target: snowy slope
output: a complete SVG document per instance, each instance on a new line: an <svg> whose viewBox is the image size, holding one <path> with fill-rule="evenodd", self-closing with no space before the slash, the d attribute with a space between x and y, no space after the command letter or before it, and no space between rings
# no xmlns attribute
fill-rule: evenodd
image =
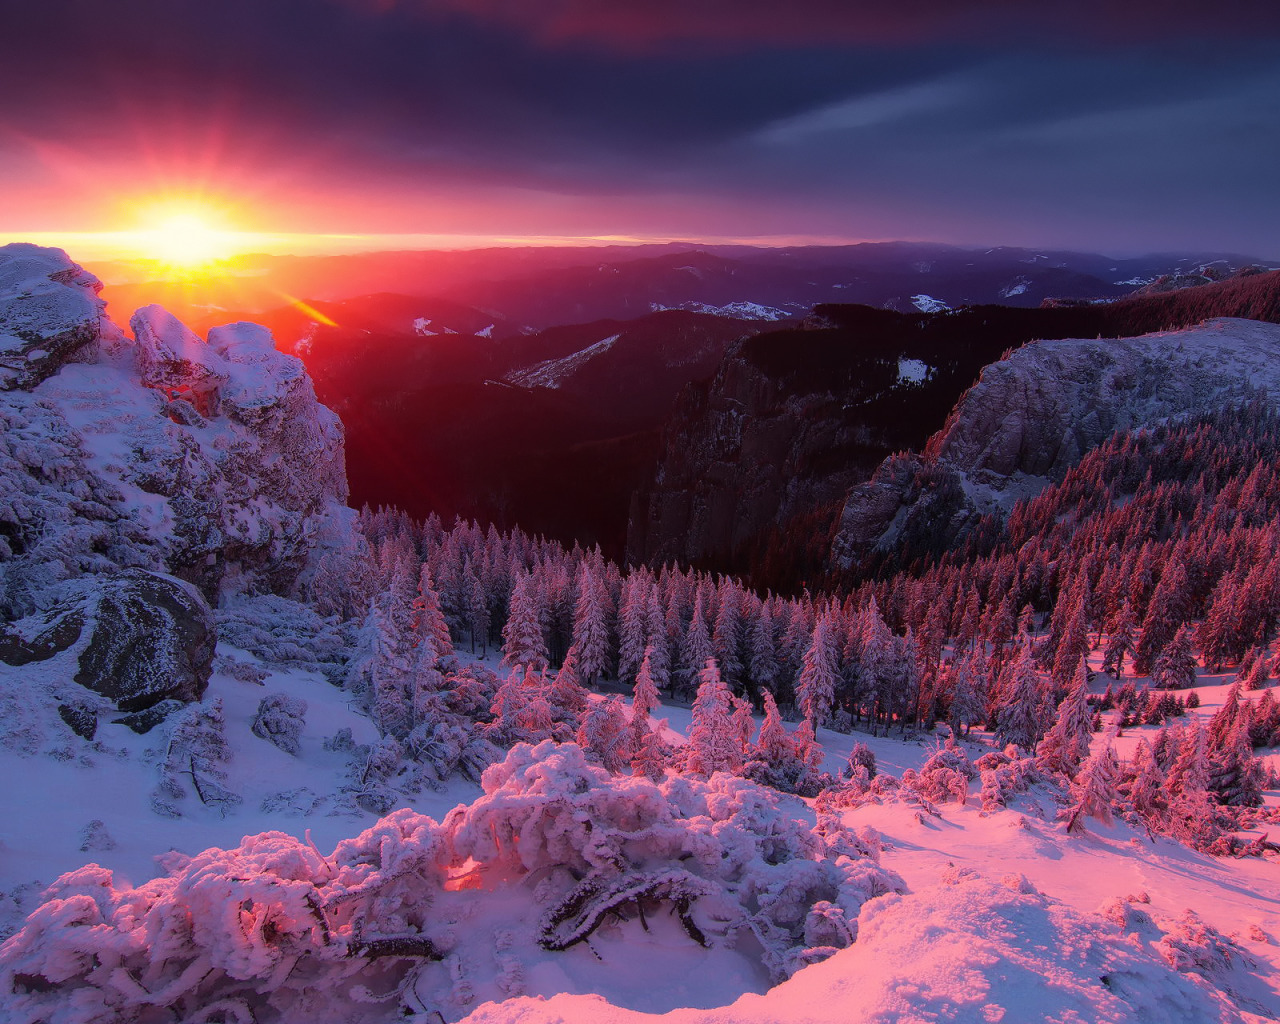
<svg viewBox="0 0 1280 1024"><path fill-rule="evenodd" d="M613 334L578 351L564 357L542 361L530 367L510 373L507 378L508 382L524 387L558 389L564 379L581 369L589 361L609 350L620 338L622 334Z"/></svg>

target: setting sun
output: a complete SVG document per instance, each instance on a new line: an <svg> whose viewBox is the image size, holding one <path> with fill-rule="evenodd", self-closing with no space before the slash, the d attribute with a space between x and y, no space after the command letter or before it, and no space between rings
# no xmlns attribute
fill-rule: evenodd
<svg viewBox="0 0 1280 1024"><path fill-rule="evenodd" d="M159 261L186 267L194 267L230 256L235 250L235 233L211 226L200 214L184 213L170 216L155 227L144 232L152 256Z"/></svg>

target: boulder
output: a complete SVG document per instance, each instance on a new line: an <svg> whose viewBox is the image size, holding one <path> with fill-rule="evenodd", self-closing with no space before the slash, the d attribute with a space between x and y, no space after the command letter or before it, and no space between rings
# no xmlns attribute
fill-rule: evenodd
<svg viewBox="0 0 1280 1024"><path fill-rule="evenodd" d="M64 587L57 601L44 613L32 616L8 629L0 646L0 659L10 664L26 664L70 651L76 658L75 682L112 702L120 712L140 712L167 700L187 702L201 699L211 672L217 636L212 611L196 588L171 576L135 569L108 575L86 576Z"/></svg>
<svg viewBox="0 0 1280 1024"><path fill-rule="evenodd" d="M16 243L0 247L0 391L29 390L54 374L68 362L84 356L100 338L104 302L97 297L102 283L74 263L62 250L52 250L25 243Z"/></svg>

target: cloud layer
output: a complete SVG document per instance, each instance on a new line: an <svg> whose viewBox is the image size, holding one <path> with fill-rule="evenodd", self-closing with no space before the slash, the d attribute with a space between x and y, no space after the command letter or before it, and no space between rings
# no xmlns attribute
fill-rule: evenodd
<svg viewBox="0 0 1280 1024"><path fill-rule="evenodd" d="M670 0L232 0L208 2L46 0L8 12L0 43L0 230L118 227L120 198L197 188L244 203L263 226L292 230L744 236L916 237L956 241L1067 244L1126 251L1190 244L1273 254L1280 220L1270 181L1280 148L1280 7L1243 2L1226 11L1199 3L1062 4L901 2Z"/></svg>

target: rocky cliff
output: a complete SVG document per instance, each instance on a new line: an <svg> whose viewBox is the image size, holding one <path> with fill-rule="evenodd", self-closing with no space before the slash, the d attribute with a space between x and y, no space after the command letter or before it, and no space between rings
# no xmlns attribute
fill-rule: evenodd
<svg viewBox="0 0 1280 1024"><path fill-rule="evenodd" d="M202 340L156 306L139 310L131 320L132 337L106 317L98 281L57 250L18 243L0 248L0 615L11 620L42 606L59 585L84 575L136 568L164 573L194 584L210 600L228 588L289 592L318 543L349 530L342 427L336 416L319 403L300 360L276 351L266 330L246 323L217 328Z"/></svg>
<svg viewBox="0 0 1280 1024"><path fill-rule="evenodd" d="M904 314L863 306L825 306L805 329L768 332L739 342L728 353L710 386L688 389L664 434L662 454L651 483L633 501L628 537L628 557L655 564L671 558L749 575L758 586L792 587L826 569L832 531L851 486L867 480L882 460L895 451L918 447L943 424L947 412L985 364L1048 326L1044 311L983 306L939 314ZM1054 311L1054 329L1063 330L1090 315L1087 309Z"/></svg>
<svg viewBox="0 0 1280 1024"><path fill-rule="evenodd" d="M833 559L844 568L871 550L942 548L961 538L983 513L1005 513L1017 499L1036 493L1114 432L1211 410L1262 393L1280 401L1280 325L1222 317L1193 328L1120 339L1036 341L985 367L976 383L962 396L943 426L918 453L887 458L868 483L854 488L845 503L833 545Z"/></svg>

